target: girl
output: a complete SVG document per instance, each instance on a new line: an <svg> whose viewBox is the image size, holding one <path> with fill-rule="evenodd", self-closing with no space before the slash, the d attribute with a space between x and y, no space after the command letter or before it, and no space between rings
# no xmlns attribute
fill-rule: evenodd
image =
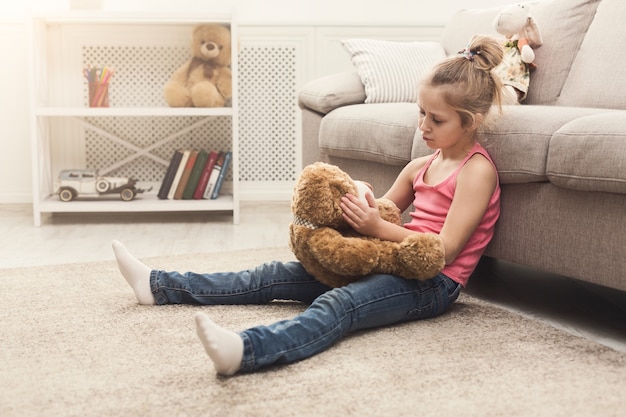
<svg viewBox="0 0 626 417"><path fill-rule="evenodd" d="M499 186L496 168L487 152L476 140L477 130L494 104L500 105L501 83L490 71L502 60L502 49L497 41L485 37L475 37L460 55L441 62L421 84L419 92L419 128L427 145L435 151L433 155L416 159L407 164L385 196L403 211L414 204L410 222L401 227L382 220L371 195L365 203L352 195L343 196L341 205L346 221L361 234L397 242L414 232L432 232L440 234L445 250L446 266L439 274L426 281L408 280L392 275L372 275L340 288L329 288L307 273L298 262L270 262L253 269L232 273L182 273L153 270L131 255L120 242L112 242L120 271L132 288L140 304L171 304L182 303L207 305L224 304L267 303L277 299L295 300L310 304L306 310L294 318L266 326L259 326L237 333L218 326L205 313L197 313L195 319L198 336L218 373L224 375L253 371L269 365L291 363L321 352L352 331L437 316L447 311L465 285L490 239L499 213Z"/></svg>

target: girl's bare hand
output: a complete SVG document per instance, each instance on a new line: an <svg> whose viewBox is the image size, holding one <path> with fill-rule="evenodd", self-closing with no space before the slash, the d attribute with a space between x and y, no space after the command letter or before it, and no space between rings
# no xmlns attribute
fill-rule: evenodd
<svg viewBox="0 0 626 417"><path fill-rule="evenodd" d="M372 194L368 193L366 197L367 204L352 194L346 194L341 200L340 206L343 212L343 217L348 224L356 231L364 235L375 237L377 229L382 221L376 202Z"/></svg>

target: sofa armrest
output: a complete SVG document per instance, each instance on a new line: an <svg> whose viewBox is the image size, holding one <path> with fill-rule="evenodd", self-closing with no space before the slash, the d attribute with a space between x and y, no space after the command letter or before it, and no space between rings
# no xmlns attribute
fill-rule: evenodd
<svg viewBox="0 0 626 417"><path fill-rule="evenodd" d="M366 99L364 87L358 74L354 71L350 71L327 76L313 80L306 84L300 91L298 95L298 106L303 109L306 108L322 114L326 114L336 108L347 105L363 103Z"/></svg>

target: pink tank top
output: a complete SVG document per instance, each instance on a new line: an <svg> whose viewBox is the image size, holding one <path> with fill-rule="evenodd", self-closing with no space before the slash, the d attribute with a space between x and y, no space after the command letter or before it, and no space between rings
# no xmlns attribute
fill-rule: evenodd
<svg viewBox="0 0 626 417"><path fill-rule="evenodd" d="M456 179L460 170L471 157L476 154L481 154L493 164L492 159L482 145L476 143L472 149L451 175L439 184L432 186L425 183L423 179L425 173L440 151L435 152L416 176L413 187L415 193L414 204L415 209L411 214L412 220L404 225L408 229L419 232L429 232L439 234L442 228L454 196L456 185ZM454 261L442 270L444 274L465 287L480 258L493 235L495 225L500 213L500 187L498 182L485 213L478 226Z"/></svg>

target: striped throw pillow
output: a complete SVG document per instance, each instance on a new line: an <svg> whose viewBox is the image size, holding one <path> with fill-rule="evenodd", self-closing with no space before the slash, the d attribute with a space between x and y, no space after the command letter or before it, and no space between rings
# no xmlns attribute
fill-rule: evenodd
<svg viewBox="0 0 626 417"><path fill-rule="evenodd" d="M417 87L421 77L427 73L436 63L446 58L445 52L440 43L432 41L406 42L400 42L366 39L350 39L341 41L342 45L351 56L351 60L364 85L366 96L365 103L406 102L417 102Z"/></svg>

